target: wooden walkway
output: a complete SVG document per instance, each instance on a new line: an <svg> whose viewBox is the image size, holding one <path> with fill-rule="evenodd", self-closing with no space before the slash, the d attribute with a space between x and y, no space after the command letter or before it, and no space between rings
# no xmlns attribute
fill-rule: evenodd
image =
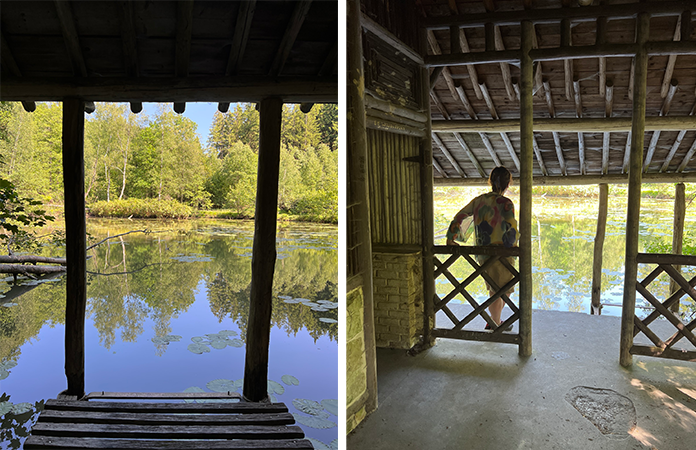
<svg viewBox="0 0 696 450"><path fill-rule="evenodd" d="M296 422L283 403L216 402L196 403L173 403L160 401L166 399L191 399L228 397L225 394L211 394L165 395L159 394L132 396L121 394L106 395L90 394L86 398L108 398L130 401L98 401L51 399L46 402L45 407L24 446L26 450L35 449L200 449L313 449L312 443L304 439L302 428L292 425ZM156 402L144 402L145 399L156 399ZM239 394L231 393L229 397L236 398Z"/></svg>

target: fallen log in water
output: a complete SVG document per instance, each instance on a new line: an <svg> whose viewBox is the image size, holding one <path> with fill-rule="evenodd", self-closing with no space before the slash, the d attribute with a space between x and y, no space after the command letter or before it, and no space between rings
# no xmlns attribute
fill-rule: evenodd
<svg viewBox="0 0 696 450"><path fill-rule="evenodd" d="M23 274L47 274L51 273L64 272L67 268L64 266L40 266L17 264L0 264L0 273Z"/></svg>
<svg viewBox="0 0 696 450"><path fill-rule="evenodd" d="M66 265L67 263L65 258L46 257L33 255L0 255L0 264L31 264L42 263L53 264Z"/></svg>

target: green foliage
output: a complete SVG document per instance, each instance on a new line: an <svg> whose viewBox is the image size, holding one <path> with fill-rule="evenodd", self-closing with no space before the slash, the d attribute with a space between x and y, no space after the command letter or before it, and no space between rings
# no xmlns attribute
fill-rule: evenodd
<svg viewBox="0 0 696 450"><path fill-rule="evenodd" d="M37 242L35 233L31 228L39 228L54 220L53 216L48 215L46 211L42 209L42 202L28 198L19 196L13 183L0 177L0 238L11 252L19 248L25 249Z"/></svg>
<svg viewBox="0 0 696 450"><path fill-rule="evenodd" d="M101 201L96 202L90 206L90 214L97 217L130 218L128 217L141 218L166 218L183 219L188 218L194 215L195 211L192 207L181 203L173 199L164 200L150 199L138 199L132 198L123 200Z"/></svg>

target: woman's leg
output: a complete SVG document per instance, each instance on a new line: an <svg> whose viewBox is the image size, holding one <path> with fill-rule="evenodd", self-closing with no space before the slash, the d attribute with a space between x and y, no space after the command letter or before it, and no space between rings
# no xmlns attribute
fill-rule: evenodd
<svg viewBox="0 0 696 450"><path fill-rule="evenodd" d="M502 298L499 298L493 302L488 308L492 319L493 319L496 324L500 325L501 321L501 314L504 306L504 302ZM496 293L489 291L490 297Z"/></svg>

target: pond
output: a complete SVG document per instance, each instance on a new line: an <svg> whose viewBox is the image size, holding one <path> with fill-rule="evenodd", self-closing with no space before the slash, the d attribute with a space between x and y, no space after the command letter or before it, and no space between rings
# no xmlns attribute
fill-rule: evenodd
<svg viewBox="0 0 696 450"><path fill-rule="evenodd" d="M592 269L598 205L598 198L533 196L532 255L533 309L569 311L590 313ZM602 314L620 316L623 297L623 285L625 245L626 196L610 196L609 203L606 235L603 252L601 299L603 305ZM661 243L671 243L674 200L643 199L641 204L639 251L643 252L649 246ZM490 190L482 188L437 188L435 192L435 244L444 245L447 226L456 213L475 196ZM662 299L669 289L669 280L664 274L650 285L652 292ZM691 205L687 210L684 236L696 236L696 212ZM468 290L478 301L488 297L483 281L479 277ZM463 280L472 270L463 260L452 271L459 280ZM696 312L696 306L690 297L682 298L683 312L692 319ZM642 317L649 312L646 300L637 292L636 303L636 314ZM441 297L451 290L449 282L442 276L436 280L436 290ZM643 279L655 266L639 265L638 280ZM513 193L508 195L519 211L519 196ZM696 271L685 268L681 271L693 277ZM510 298L518 302L518 291ZM459 295L454 301L466 302ZM473 245L473 235L467 245Z"/></svg>
<svg viewBox="0 0 696 450"><path fill-rule="evenodd" d="M112 220L88 220L89 243L132 230L148 230L111 239L88 251L87 310L85 329L85 391L156 392L240 392L244 370L245 342L249 302L253 221L194 221L178 222ZM337 226L279 224L268 373L269 392L273 400L285 403L316 448L336 448L337 430L338 367ZM22 287L11 287L11 277L0 282L0 340L0 413L3 417L0 448L20 448L45 399L53 398L67 386L64 371L64 333L65 277L55 277L42 283L24 282Z"/></svg>

